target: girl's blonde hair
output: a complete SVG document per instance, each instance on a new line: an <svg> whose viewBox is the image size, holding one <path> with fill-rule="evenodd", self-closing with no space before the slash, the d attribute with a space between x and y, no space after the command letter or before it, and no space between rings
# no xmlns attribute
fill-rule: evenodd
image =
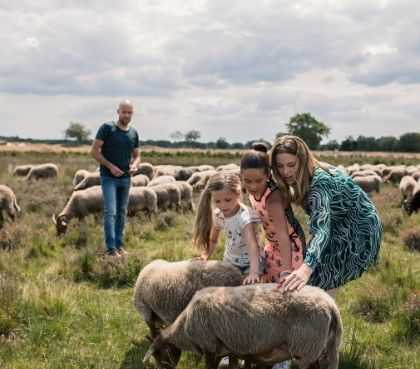
<svg viewBox="0 0 420 369"><path fill-rule="evenodd" d="M274 179L280 189L288 196L288 200L299 204L303 204L303 201L309 189L311 180L315 170L315 168L319 167L327 171L330 168L328 164L320 163L315 157L305 142L300 137L289 135L285 135L277 138L274 143L272 148L269 154L272 171ZM283 153L295 155L298 159L298 166L296 178L296 183L292 188L283 181L276 165L276 155Z"/></svg>
<svg viewBox="0 0 420 369"><path fill-rule="evenodd" d="M193 245L199 250L208 252L210 245L210 235L213 224L213 212L211 204L212 196L212 192L226 189L240 196L241 192L240 180L237 174L231 173L225 173L221 172L211 176L207 184L200 197L194 224L193 233Z"/></svg>

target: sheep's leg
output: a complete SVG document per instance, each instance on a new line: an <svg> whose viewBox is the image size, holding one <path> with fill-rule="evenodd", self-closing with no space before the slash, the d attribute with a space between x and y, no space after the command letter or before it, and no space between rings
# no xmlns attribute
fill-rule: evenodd
<svg viewBox="0 0 420 369"><path fill-rule="evenodd" d="M205 369L217 369L218 365L220 361L220 358L216 358L216 356L212 353L208 353L208 352L204 354L205 360Z"/></svg>

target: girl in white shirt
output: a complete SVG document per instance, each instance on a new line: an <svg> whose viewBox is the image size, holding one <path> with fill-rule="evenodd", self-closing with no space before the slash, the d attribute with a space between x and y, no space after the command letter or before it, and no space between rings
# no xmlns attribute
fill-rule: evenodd
<svg viewBox="0 0 420 369"><path fill-rule="evenodd" d="M221 229L225 234L225 248L223 260L228 262L235 266L244 274L248 274L244 280L243 284L255 283L259 281L259 249L255 229L255 224L260 222L258 214L240 202L241 191L240 180L236 174L226 173L217 173L210 178L200 198L193 231L193 245L202 252L201 258L207 260L212 254L217 244Z"/></svg>

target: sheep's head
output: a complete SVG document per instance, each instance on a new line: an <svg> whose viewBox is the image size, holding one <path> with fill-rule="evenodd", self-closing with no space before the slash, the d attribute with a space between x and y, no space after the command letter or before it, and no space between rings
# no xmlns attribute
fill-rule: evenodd
<svg viewBox="0 0 420 369"><path fill-rule="evenodd" d="M66 233L69 221L68 217L65 215L61 215L57 217L54 213L52 219L54 220L53 221L56 226L57 236L60 236Z"/></svg>
<svg viewBox="0 0 420 369"><path fill-rule="evenodd" d="M412 214L413 210L411 205L411 201L410 201L407 199L405 199L402 203L402 207L403 211L405 211L407 215L411 216L410 215Z"/></svg>
<svg viewBox="0 0 420 369"><path fill-rule="evenodd" d="M166 369L175 369L180 358L181 352L177 347L165 341L161 335L158 335L154 340L145 355L142 363L146 363L152 355L158 363L159 368Z"/></svg>

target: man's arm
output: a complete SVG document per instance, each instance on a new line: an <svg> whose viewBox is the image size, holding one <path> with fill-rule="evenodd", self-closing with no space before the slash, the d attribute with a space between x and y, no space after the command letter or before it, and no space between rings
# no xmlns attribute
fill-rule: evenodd
<svg viewBox="0 0 420 369"><path fill-rule="evenodd" d="M109 169L112 175L113 175L117 177L123 176L124 172L105 158L102 153L101 150L102 147L104 142L103 140L95 139L91 148L90 152L91 154L95 159L97 161L103 166Z"/></svg>
<svg viewBox="0 0 420 369"><path fill-rule="evenodd" d="M133 175L134 173L137 169L139 164L140 164L141 158L140 153L140 149L138 148L136 148L133 150L132 157L130 164L130 175Z"/></svg>

